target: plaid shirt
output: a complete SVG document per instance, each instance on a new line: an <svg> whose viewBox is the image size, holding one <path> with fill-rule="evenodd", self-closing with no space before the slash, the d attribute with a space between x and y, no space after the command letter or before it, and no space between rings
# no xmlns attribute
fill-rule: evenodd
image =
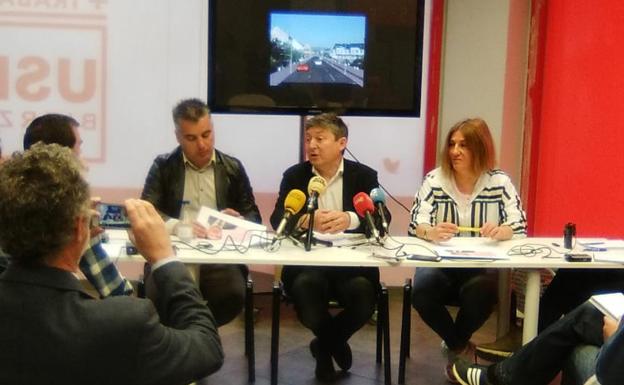
<svg viewBox="0 0 624 385"><path fill-rule="evenodd" d="M99 293L101 297L124 295L131 295L133 292L133 288L130 282L124 277L121 274L115 265L108 256L101 244L101 239L99 236L91 239L90 248L86 250L82 257L79 265L80 269L87 279Z"/></svg>

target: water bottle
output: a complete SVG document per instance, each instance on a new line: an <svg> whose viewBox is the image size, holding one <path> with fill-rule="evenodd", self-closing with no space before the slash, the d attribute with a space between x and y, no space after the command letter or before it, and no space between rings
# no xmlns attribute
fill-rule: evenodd
<svg viewBox="0 0 624 385"><path fill-rule="evenodd" d="M176 234L181 241L186 242L190 242L194 237L193 230L192 221L190 213L190 201L182 201L181 212L181 217L179 222L177 225Z"/></svg>

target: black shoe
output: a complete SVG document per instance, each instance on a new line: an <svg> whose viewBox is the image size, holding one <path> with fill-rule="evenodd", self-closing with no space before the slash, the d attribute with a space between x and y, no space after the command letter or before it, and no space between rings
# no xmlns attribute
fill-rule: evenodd
<svg viewBox="0 0 624 385"><path fill-rule="evenodd" d="M331 355L329 350L322 347L317 337L310 342L310 350L313 356L316 360L315 375L318 380L324 382L332 382L337 378Z"/></svg>
<svg viewBox="0 0 624 385"><path fill-rule="evenodd" d="M466 362L462 360L458 360L453 366L453 373L455 377L460 384L465 385L492 385L489 381L487 377L487 367L485 366L473 364Z"/></svg>
<svg viewBox="0 0 624 385"><path fill-rule="evenodd" d="M340 343L332 347L331 354L337 364L343 371L347 371L351 368L352 364L352 353L350 347L347 342L343 342L345 343Z"/></svg>

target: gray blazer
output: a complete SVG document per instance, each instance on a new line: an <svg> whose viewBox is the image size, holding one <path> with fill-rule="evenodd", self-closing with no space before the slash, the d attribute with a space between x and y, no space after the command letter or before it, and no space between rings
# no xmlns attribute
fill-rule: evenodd
<svg viewBox="0 0 624 385"><path fill-rule="evenodd" d="M214 319L184 265L179 262L171 262L153 272L154 282L160 294L155 307L151 300L124 296L95 299L85 293L76 277L69 272L49 267L24 267L13 262L0 278L0 384L97 385L161 384L165 385L188 384L219 369L223 361L223 352Z"/></svg>

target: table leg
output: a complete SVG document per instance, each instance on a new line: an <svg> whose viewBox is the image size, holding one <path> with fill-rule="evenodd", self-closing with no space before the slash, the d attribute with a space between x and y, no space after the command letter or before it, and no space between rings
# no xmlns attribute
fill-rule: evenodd
<svg viewBox="0 0 624 385"><path fill-rule="evenodd" d="M511 269L498 269L498 305L497 328L497 338L505 335L508 333L510 325L510 302L511 292L510 288L511 274Z"/></svg>
<svg viewBox="0 0 624 385"><path fill-rule="evenodd" d="M532 270L527 270L527 280L526 287L524 320L523 335L523 344L525 344L532 340L537 334L538 328L539 306L541 281L540 272L537 268Z"/></svg>

